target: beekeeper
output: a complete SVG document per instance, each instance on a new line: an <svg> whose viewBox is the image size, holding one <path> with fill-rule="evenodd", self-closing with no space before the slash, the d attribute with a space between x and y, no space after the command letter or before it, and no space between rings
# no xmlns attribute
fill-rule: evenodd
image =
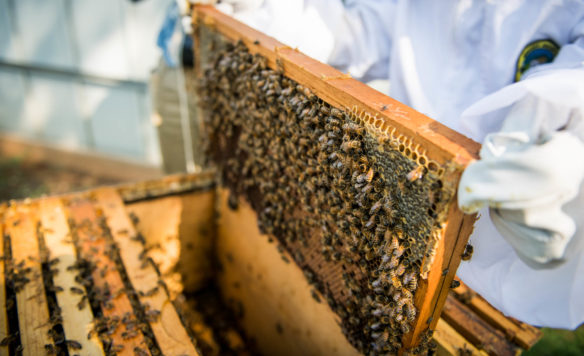
<svg viewBox="0 0 584 356"><path fill-rule="evenodd" d="M458 191L458 202L464 211L481 213L471 238L475 253L470 261L461 263L457 274L462 280L504 313L534 325L562 328L575 328L584 321L584 197L582 190L584 169L584 0L499 0L483 1L461 0L429 1L397 0L393 1L353 0L229 0L217 5L222 10L291 46L295 47L364 81L380 78L390 79L390 96L483 144L479 160L470 165L463 174Z"/></svg>

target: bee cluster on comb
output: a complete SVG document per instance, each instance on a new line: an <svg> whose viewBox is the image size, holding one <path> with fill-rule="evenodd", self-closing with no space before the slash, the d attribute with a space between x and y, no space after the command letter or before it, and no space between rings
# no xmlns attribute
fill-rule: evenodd
<svg viewBox="0 0 584 356"><path fill-rule="evenodd" d="M272 70L263 56L252 54L242 42L233 43L204 26L200 28L201 46L207 50L199 54L202 67L199 89L207 160L219 169L221 184L230 190L229 206L237 210L239 199L247 201L257 213L259 229L282 250L286 249L318 293L312 292L318 302L321 295L340 318L343 332L354 347L365 354L394 354L403 347L402 338L411 331L418 314L414 299L420 280L424 278L433 257L434 247L440 236L454 188L442 182L441 176L449 168L429 159L409 138L402 136L383 120L355 108L340 109L329 105L305 87L286 77L280 61ZM416 353L428 348L432 333L424 333Z"/></svg>

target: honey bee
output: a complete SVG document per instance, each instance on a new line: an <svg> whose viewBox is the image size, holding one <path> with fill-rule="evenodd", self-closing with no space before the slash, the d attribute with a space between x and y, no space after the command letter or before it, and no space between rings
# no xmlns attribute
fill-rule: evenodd
<svg viewBox="0 0 584 356"><path fill-rule="evenodd" d="M365 172L364 174L358 175L356 178L357 183L360 184L365 184L363 183L367 182L367 175ZM355 173L358 173L356 170Z"/></svg>
<svg viewBox="0 0 584 356"><path fill-rule="evenodd" d="M316 291L313 288L311 291L311 295L314 300L319 303L321 303L321 299L320 298Z"/></svg>
<svg viewBox="0 0 584 356"><path fill-rule="evenodd" d="M70 287L70 290L72 293L82 295L86 293L81 289L76 287Z"/></svg>
<svg viewBox="0 0 584 356"><path fill-rule="evenodd" d="M410 183L422 178L423 175L425 170L425 167L420 165L421 166L418 166L409 172L406 176L406 178Z"/></svg>
<svg viewBox="0 0 584 356"><path fill-rule="evenodd" d="M405 306L406 306L406 313L408 320L408 321L412 322L415 320L416 314L417 314L416 309L412 303L411 302L407 302Z"/></svg>
<svg viewBox="0 0 584 356"><path fill-rule="evenodd" d="M381 326L382 324L379 322L375 322L377 323L373 323L369 325L370 329L373 330L378 330Z"/></svg>
<svg viewBox="0 0 584 356"><path fill-rule="evenodd" d="M342 113L339 109L335 108L331 108L330 113L333 116L340 119L344 118Z"/></svg>
<svg viewBox="0 0 584 356"><path fill-rule="evenodd" d="M418 283L417 277L414 276L407 284L407 288L411 291L413 291L417 289L417 281Z"/></svg>
<svg viewBox="0 0 584 356"><path fill-rule="evenodd" d="M398 240L395 235L391 237L391 245L389 246L390 250L395 250L399 248L399 245ZM386 233L386 240L387 240L390 234L389 230L387 230Z"/></svg>
<svg viewBox="0 0 584 356"><path fill-rule="evenodd" d="M73 340L66 340L65 342L68 347L72 350L81 350L82 348L82 344L77 341Z"/></svg>
<svg viewBox="0 0 584 356"><path fill-rule="evenodd" d="M387 342L387 341L389 338L389 333L386 331L379 333L371 333L371 337L378 340L376 341L378 342Z"/></svg>
<svg viewBox="0 0 584 356"><path fill-rule="evenodd" d="M79 310L83 310L87 304L88 299L87 295L83 295L79 302L77 303L77 307Z"/></svg>
<svg viewBox="0 0 584 356"><path fill-rule="evenodd" d="M362 127L354 123L349 123L351 122L344 124L342 127L345 131L353 133L357 135L363 135L365 131L366 130Z"/></svg>
<svg viewBox="0 0 584 356"><path fill-rule="evenodd" d="M415 277L415 272L412 271L405 274L402 280L404 285L408 285L412 279L413 280Z"/></svg>
<svg viewBox="0 0 584 356"><path fill-rule="evenodd" d="M114 353L115 354L119 353L119 352L123 351L124 347L124 345L122 344L118 344L116 345L112 345L110 349L110 351Z"/></svg>
<svg viewBox="0 0 584 356"><path fill-rule="evenodd" d="M463 261L467 261L471 259L472 257L473 251L474 249L472 245L471 244L467 244L463 253L461 256L461 258Z"/></svg>
<svg viewBox="0 0 584 356"><path fill-rule="evenodd" d="M369 168L368 172L367 173L365 178L366 178L367 183L371 183L371 180L372 182L374 176L374 172L372 168Z"/></svg>
<svg viewBox="0 0 584 356"><path fill-rule="evenodd" d="M228 201L228 205L231 210L237 210L239 204L237 195L236 195L232 193L229 196Z"/></svg>
<svg viewBox="0 0 584 356"><path fill-rule="evenodd" d="M392 285L396 288L401 288L402 284L398 277L397 276L393 276L391 279Z"/></svg>
<svg viewBox="0 0 584 356"><path fill-rule="evenodd" d="M395 270L395 274L398 276L404 275L403 274L405 271L405 266L403 265L398 265L398 266Z"/></svg>
<svg viewBox="0 0 584 356"><path fill-rule="evenodd" d="M374 228L376 228L375 227L377 223L376 215L372 215L368 221L366 222L365 227L365 228L370 230Z"/></svg>
<svg viewBox="0 0 584 356"><path fill-rule="evenodd" d="M316 95L313 94L309 88L304 88L302 92L309 100L313 101L317 99Z"/></svg>
<svg viewBox="0 0 584 356"><path fill-rule="evenodd" d="M374 288L379 288L384 282L384 278L381 277L371 282L371 286Z"/></svg>
<svg viewBox="0 0 584 356"><path fill-rule="evenodd" d="M370 250L366 252L365 257L366 260L369 261L373 260L376 256L376 254L375 250ZM365 270L365 274L368 271L366 266L364 268Z"/></svg>
<svg viewBox="0 0 584 356"><path fill-rule="evenodd" d="M396 322L401 323L399 322L403 321L403 315L401 314L397 314L394 319Z"/></svg>
<svg viewBox="0 0 584 356"><path fill-rule="evenodd" d="M413 298L413 294L409 291L411 290L406 289L402 289L401 291L403 294L405 299L406 298L408 300L412 300Z"/></svg>
<svg viewBox="0 0 584 356"><path fill-rule="evenodd" d="M400 245L393 249L392 255L398 258L402 256L405 250L405 247L401 245Z"/></svg>
<svg viewBox="0 0 584 356"><path fill-rule="evenodd" d="M360 323L360 319L354 316L349 316L348 321L350 324L354 325L358 325Z"/></svg>

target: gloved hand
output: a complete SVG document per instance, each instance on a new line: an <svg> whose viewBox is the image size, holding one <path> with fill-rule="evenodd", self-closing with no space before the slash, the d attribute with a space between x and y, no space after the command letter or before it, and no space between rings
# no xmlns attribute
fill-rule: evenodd
<svg viewBox="0 0 584 356"><path fill-rule="evenodd" d="M176 67L183 38L185 33L188 34L192 33L191 22L187 7L188 3L184 0L175 0L167 8L164 20L156 41L157 45L162 51L163 57L166 63L170 67ZM176 25L180 20L180 26Z"/></svg>
<svg viewBox="0 0 584 356"><path fill-rule="evenodd" d="M528 95L516 103L506 117L500 132L488 135L480 152L481 159L468 166L462 176L458 191L458 200L462 210L468 213L476 212L489 205L491 219L501 234L512 246L523 261L533 268L551 268L561 263L566 257L567 247L576 230L574 215L580 216L582 212L570 215L565 207L578 196L584 177L584 144L580 138L565 129L569 122L558 128L551 115L570 117L576 123L582 123L581 113L569 111L556 104L539 99L532 95Z"/></svg>

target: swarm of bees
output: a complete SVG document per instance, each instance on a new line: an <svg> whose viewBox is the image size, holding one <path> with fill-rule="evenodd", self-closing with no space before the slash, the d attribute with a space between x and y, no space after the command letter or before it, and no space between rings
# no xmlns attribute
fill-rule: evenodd
<svg viewBox="0 0 584 356"><path fill-rule="evenodd" d="M7 260L7 264L6 269L7 278L6 282L8 285L8 287L13 289L15 293L19 292L23 289L26 284L30 282L30 275L32 271L30 267L25 267L25 261L23 260L18 263L15 263L11 260Z"/></svg>
<svg viewBox="0 0 584 356"><path fill-rule="evenodd" d="M199 84L207 162L219 168L222 184L230 189L229 207L237 209L237 199L246 199L257 213L260 231L285 248L304 271L306 278L341 318L343 332L356 348L366 354L394 354L402 347L402 335L409 333L417 315L414 298L425 259L430 258L444 216L445 204L452 196L439 179L442 169L414 150L397 136L380 134L376 128L383 128L377 119L357 110L335 108L320 99L307 88L286 77L281 63L271 70L265 58L251 54L242 42L234 44L203 26L200 30L203 45L208 46L208 53L201 53L204 74Z"/></svg>

